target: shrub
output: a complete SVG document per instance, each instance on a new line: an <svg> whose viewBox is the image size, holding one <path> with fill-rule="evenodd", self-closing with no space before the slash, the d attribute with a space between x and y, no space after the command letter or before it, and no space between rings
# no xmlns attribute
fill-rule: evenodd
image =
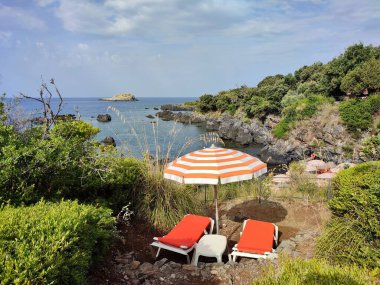
<svg viewBox="0 0 380 285"><path fill-rule="evenodd" d="M376 135L374 135L367 138L362 142L362 146L361 151L364 155L367 160L380 160L380 134Z"/></svg>
<svg viewBox="0 0 380 285"><path fill-rule="evenodd" d="M273 267L270 267L264 278L258 280L252 283L255 285L267 285L290 284L315 285L338 285L343 284L348 285L375 284L375 281L371 279L366 271L354 266L333 266L322 260L314 259L309 260L293 259L288 258L280 260L280 264L277 273Z"/></svg>
<svg viewBox="0 0 380 285"><path fill-rule="evenodd" d="M216 97L213 97L215 96L209 94L205 94L200 97L197 103L197 108L201 113L205 113L211 111L215 111L217 110L216 103Z"/></svg>
<svg viewBox="0 0 380 285"><path fill-rule="evenodd" d="M314 94L307 97L301 96L295 96L291 93L287 93L289 94L283 98L285 100L281 103L286 106L282 112L283 117L273 130L273 134L278 138L286 138L288 133L292 128L296 121L311 117L319 110L320 110L323 105L327 103L331 103L331 99L319 94Z"/></svg>
<svg viewBox="0 0 380 285"><path fill-rule="evenodd" d="M372 125L372 115L380 109L380 94L374 94L365 99L356 99L341 103L339 108L340 116L345 124L348 130L353 133L357 133L362 130L368 130Z"/></svg>
<svg viewBox="0 0 380 285"><path fill-rule="evenodd" d="M0 210L0 267L0 276L1 284L86 284L86 276L90 266L99 261L108 249L115 233L114 220L110 215L111 211L105 208L96 208L92 206L81 205L76 202L65 201L58 203L52 203L40 202L33 206L14 208L7 206Z"/></svg>
<svg viewBox="0 0 380 285"><path fill-rule="evenodd" d="M333 184L334 198L329 202L329 206L334 216L332 220L328 225L326 230L318 242L318 255L327 258L332 261L339 262L351 262L358 263L362 265L374 267L378 266L377 262L380 258L379 235L380 237L380 223L378 218L380 215L380 162L368 162L339 172Z"/></svg>

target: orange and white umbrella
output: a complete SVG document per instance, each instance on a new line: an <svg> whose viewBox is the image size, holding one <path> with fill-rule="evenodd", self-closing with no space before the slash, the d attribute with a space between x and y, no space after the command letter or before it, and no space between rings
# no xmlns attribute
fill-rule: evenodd
<svg viewBox="0 0 380 285"><path fill-rule="evenodd" d="M216 213L216 227L218 232L217 190L216 185L248 180L261 175L267 172L267 164L248 154L235 150L212 146L208 148L192 152L181 157L168 164L164 171L164 177L171 180L186 184L206 184L215 185L214 189Z"/></svg>
<svg viewBox="0 0 380 285"><path fill-rule="evenodd" d="M235 150L216 147L212 146L212 147L192 152L181 157L168 164L164 172L164 177L168 179L174 180L180 183L189 184L210 184L215 185L220 183L223 184L252 179L253 177L257 177L267 172L267 165L258 159L248 154Z"/></svg>

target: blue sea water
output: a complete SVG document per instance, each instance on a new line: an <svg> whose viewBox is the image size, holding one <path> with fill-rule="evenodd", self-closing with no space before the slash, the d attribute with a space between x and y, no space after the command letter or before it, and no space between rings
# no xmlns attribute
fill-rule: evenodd
<svg viewBox="0 0 380 285"><path fill-rule="evenodd" d="M198 98L156 98L142 97L139 101L129 102L120 102L100 101L99 98L64 98L61 114L75 114L80 116L83 120L92 124L101 130L94 139L101 140L107 136L111 136L115 139L118 149L127 155L141 158L146 152L155 157L164 157L168 155L171 159L189 152L205 147L210 146L210 142L206 143L200 138L208 131L200 126L177 123L170 121L164 121L158 118L150 119L145 116L150 115L154 115L159 111L152 108L159 108L164 104L176 104L183 103L187 101L194 101ZM23 99L20 104L26 114L31 113L37 116L42 114L41 103L28 99ZM112 118L111 122L103 123L96 121L97 114L110 114ZM253 155L257 155L258 148L254 146L242 150ZM56 107L58 102L57 100L53 100L52 105ZM242 147L235 146L231 146L240 149Z"/></svg>

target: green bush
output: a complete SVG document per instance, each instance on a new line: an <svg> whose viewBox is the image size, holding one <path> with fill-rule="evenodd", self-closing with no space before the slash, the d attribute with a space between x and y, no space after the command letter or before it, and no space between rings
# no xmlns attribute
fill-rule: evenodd
<svg viewBox="0 0 380 285"><path fill-rule="evenodd" d="M96 154L97 147L88 140L99 131L87 123L80 121L72 121L65 123L59 123L51 130L46 139L42 138L41 127L35 127L23 133L18 133L9 129L10 127L0 124L0 129L7 133L6 140L2 143L2 147L0 153L0 200L9 201L14 204L27 203L34 203L44 197L51 199L59 198L67 196L75 198L81 196L81 188L83 173L86 166L87 157L91 156Z"/></svg>
<svg viewBox="0 0 380 285"><path fill-rule="evenodd" d="M201 112L202 113L204 113L217 110L216 103L216 97L210 94L205 94L200 97L197 103L197 110Z"/></svg>
<svg viewBox="0 0 380 285"><path fill-rule="evenodd" d="M380 60L372 59L358 66L354 69L346 74L342 81L340 88L344 92L359 96L361 95L366 88L369 91L373 91L380 88Z"/></svg>
<svg viewBox="0 0 380 285"><path fill-rule="evenodd" d="M380 162L368 162L339 172L333 183L334 198L329 202L329 206L334 216L332 220L328 225L324 233L318 242L318 255L335 262L351 262L360 264L366 266L377 267L380 259L380 245L379 241L380 231Z"/></svg>
<svg viewBox="0 0 380 285"><path fill-rule="evenodd" d="M366 130L372 127L373 114L380 109L380 94L374 94L365 99L355 99L351 100L341 103L339 108L340 116L346 125L348 130L353 133L357 133L363 130Z"/></svg>
<svg viewBox="0 0 380 285"><path fill-rule="evenodd" d="M272 267L270 267L267 273L266 271L264 277L252 283L255 285L280 285L291 284L314 285L357 285L376 284L375 281L370 278L367 272L355 266L333 266L322 260L314 259L309 260L293 259L288 258L280 261L280 265L277 271Z"/></svg>
<svg viewBox="0 0 380 285"><path fill-rule="evenodd" d="M273 130L273 134L278 138L285 138L297 121L307 118L312 117L317 111L321 109L323 105L327 103L331 103L331 99L319 94L314 94L307 97L301 96L296 96L290 94L282 98L285 100L281 103L286 106L282 111L282 118L280 122L276 126Z"/></svg>
<svg viewBox="0 0 380 285"><path fill-rule="evenodd" d="M8 206L0 209L0 284L86 284L86 276L90 267L101 259L108 250L115 233L114 222L109 209L83 205L69 201L62 201L58 203L50 203L40 202L33 206L15 208Z"/></svg>
<svg viewBox="0 0 380 285"><path fill-rule="evenodd" d="M364 155L367 161L368 160L380 160L380 134L376 135L374 135L367 138L362 142L361 151Z"/></svg>

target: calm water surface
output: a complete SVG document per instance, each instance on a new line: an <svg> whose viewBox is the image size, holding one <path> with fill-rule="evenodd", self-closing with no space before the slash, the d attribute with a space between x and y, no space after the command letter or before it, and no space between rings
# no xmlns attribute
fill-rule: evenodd
<svg viewBox="0 0 380 285"><path fill-rule="evenodd" d="M156 156L157 148L162 156L168 154L171 158L211 145L207 144L199 138L208 131L198 125L185 125L169 121L164 121L156 118L150 119L145 116L150 115L154 115L159 111L152 108L158 108L164 104L177 104L195 100L198 98L150 98L146 97L134 102L114 102L100 101L99 98L64 98L62 114L79 114L81 119L92 124L101 130L95 139L102 140L107 136L111 136L116 140L117 146L124 154L140 157L148 150L151 155ZM36 116L41 115L41 108L40 103L32 100L21 100L21 107L28 113L32 113ZM253 146L243 149L239 146L227 144L227 147L232 147L241 149L250 154L257 155L259 148L258 146ZM98 114L107 114L112 116L111 122L105 123L98 122L96 118ZM57 105L58 101L54 101L52 105ZM117 114L112 110L118 110Z"/></svg>

